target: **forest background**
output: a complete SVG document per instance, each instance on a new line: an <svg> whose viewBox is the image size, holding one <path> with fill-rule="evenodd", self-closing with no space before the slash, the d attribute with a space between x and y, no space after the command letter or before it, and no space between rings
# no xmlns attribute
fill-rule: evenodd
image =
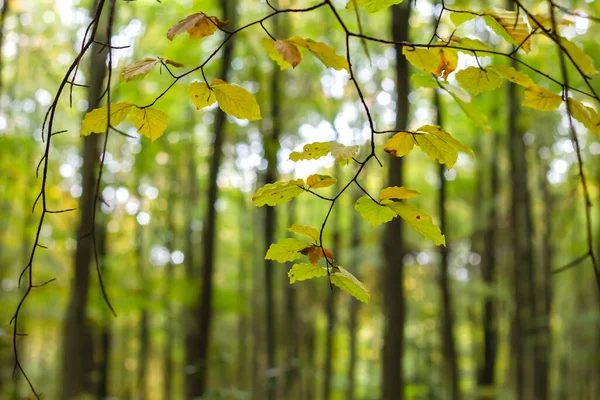
<svg viewBox="0 0 600 400"><path fill-rule="evenodd" d="M388 8L394 1L357 1L357 8L346 8L346 1L157 1L3 0L0 21L0 398L44 398L205 399L600 399L600 287L597 273L600 251L600 154L597 79L600 4L592 1L455 2L406 1ZM355 203L361 197L395 185L411 189L399 198L430 216L445 236L445 247L436 231L413 230L401 217L383 224ZM169 118L157 138L133 119L105 132L81 124L85 114L106 104L126 101L138 105L150 104ZM313 259L297 261L321 278L290 284L292 262L276 263L264 257L272 243L294 236L292 224L315 227ZM256 100L262 119L251 113L236 119L222 102L198 105L188 93L190 82L215 84L214 77L241 86ZM457 141L454 157L415 149L400 159L387 141L403 129L426 137L425 125L439 125ZM297 37L326 43L352 63L333 67L306 48L298 66L282 69L294 56L275 62L269 55L269 40ZM527 102L529 88L512 75L480 90L458 74L468 68L496 74L490 64L515 67L559 98L554 107ZM406 55L413 47L382 42L426 44L460 43L474 51L455 51L432 69ZM254 207L264 184L306 178L308 186L283 205ZM197 40L187 34L166 35L181 20L199 11L230 23ZM353 155L338 163L331 154L316 160L291 161L309 142L342 143ZM361 280L340 292L338 264ZM530 51L512 37L518 23L527 26ZM159 96L178 76L205 61L217 49L210 61ZM488 19L513 15L502 36ZM270 16L224 41L227 32ZM567 95L590 107L590 111L562 101ZM308 248L292 252L289 262L309 254ZM42 131L50 107L54 129ZM86 43L90 45L80 64L74 64ZM130 65L151 56L141 70ZM539 89L540 100L556 100ZM562 49L551 37L558 30ZM58 87L63 93L54 107Z"/></svg>

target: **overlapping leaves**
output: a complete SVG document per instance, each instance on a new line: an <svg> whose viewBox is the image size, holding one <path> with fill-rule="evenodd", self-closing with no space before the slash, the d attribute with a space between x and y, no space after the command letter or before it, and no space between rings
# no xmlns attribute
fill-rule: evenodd
<svg viewBox="0 0 600 400"><path fill-rule="evenodd" d="M294 68L299 65L303 58L300 48L303 48L307 50L323 63L326 67L338 70L345 70L349 72L349 67L348 62L344 56L338 55L332 47L322 42L318 42L310 39L306 39L295 36L285 40L273 40L269 38L263 38L261 41L262 46L267 52L271 59L277 62L282 70L290 67Z"/></svg>
<svg viewBox="0 0 600 400"><path fill-rule="evenodd" d="M257 120L261 119L261 115L259 106L253 95L245 89L239 86L228 83L218 78L214 78L209 86L205 83L195 82L191 83L188 89L188 95L198 110L218 102L219 108L227 114L240 119Z"/></svg>

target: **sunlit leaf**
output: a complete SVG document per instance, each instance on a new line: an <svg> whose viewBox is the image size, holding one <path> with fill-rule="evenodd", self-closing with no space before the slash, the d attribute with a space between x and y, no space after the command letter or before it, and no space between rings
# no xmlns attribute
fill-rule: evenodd
<svg viewBox="0 0 600 400"><path fill-rule="evenodd" d="M263 47L267 52L270 58L277 62L281 70L283 70L291 66L295 68L302 60L302 55L297 46L288 40L279 41L275 41L269 38L262 38L261 43Z"/></svg>
<svg viewBox="0 0 600 400"><path fill-rule="evenodd" d="M489 27L497 34L512 44L523 49L526 53L530 53L531 47L530 30L523 16L523 14L516 11L498 10L485 12L484 19Z"/></svg>
<svg viewBox="0 0 600 400"><path fill-rule="evenodd" d="M311 160L320 158L327 155L330 151L330 142L316 142L304 145L302 152L292 152L288 158L293 161L306 160Z"/></svg>
<svg viewBox="0 0 600 400"><path fill-rule="evenodd" d="M327 269L318 265L316 265L306 263L296 264L289 270L288 275L290 281L290 285L298 281L302 281L314 278L319 277L327 276Z"/></svg>
<svg viewBox="0 0 600 400"><path fill-rule="evenodd" d="M428 73L434 73L438 69L439 61L439 53L437 49L429 49L406 46L404 46L402 50L403 54L410 63L415 67L424 71Z"/></svg>
<svg viewBox="0 0 600 400"><path fill-rule="evenodd" d="M580 122L588 129L597 135L600 141L600 115L591 107L587 106L576 100L572 98L567 99L569 105L569 109L573 118Z"/></svg>
<svg viewBox="0 0 600 400"><path fill-rule="evenodd" d="M574 43L568 40L563 37L559 37L560 42L572 59L575 64L587 75L593 75L599 73L596 69L593 64L592 58L581 49Z"/></svg>
<svg viewBox="0 0 600 400"><path fill-rule="evenodd" d="M478 14L470 12L451 12L449 17L452 23L457 27L479 16Z"/></svg>
<svg viewBox="0 0 600 400"><path fill-rule="evenodd" d="M482 92L491 91L501 86L502 81L497 73L491 70L486 70L472 66L457 72L456 79L460 84L474 96Z"/></svg>
<svg viewBox="0 0 600 400"><path fill-rule="evenodd" d="M417 129L418 132L427 132L432 134L438 137L447 142L453 146L460 151L468 154L472 157L474 157L474 153L472 149L464 145L438 126L436 125L424 125Z"/></svg>
<svg viewBox="0 0 600 400"><path fill-rule="evenodd" d="M304 181L300 179L282 182L269 183L257 190L257 191L252 200L255 206L265 206L263 205L273 206L287 202L304 191Z"/></svg>
<svg viewBox="0 0 600 400"><path fill-rule="evenodd" d="M413 82L414 86L424 88L437 88L438 86L437 80L430 75L428 75L421 73L416 73L411 75L411 81Z"/></svg>
<svg viewBox="0 0 600 400"><path fill-rule="evenodd" d="M334 260L334 254L326 248L322 248L318 246L314 246L304 250L305 251L301 252L307 256L311 264L315 264L322 258L326 255L329 260Z"/></svg>
<svg viewBox="0 0 600 400"><path fill-rule="evenodd" d="M184 64L179 62L168 59L167 59L163 61L165 64L170 65L176 68L183 68L184 66Z"/></svg>
<svg viewBox="0 0 600 400"><path fill-rule="evenodd" d="M445 245L445 238L440 229L433 223L432 218L418 209L408 204L400 202L391 202L385 205L392 210L406 222L415 230L421 234L426 238L433 241L437 245Z"/></svg>
<svg viewBox="0 0 600 400"><path fill-rule="evenodd" d="M473 122L478 126L484 129L484 131L488 133L492 131L488 124L488 118L483 112L473 105L460 99L455 93L449 92L450 94L466 116Z"/></svg>
<svg viewBox="0 0 600 400"><path fill-rule="evenodd" d="M314 174L307 177L306 184L312 189L329 187L333 185L337 182L337 179L331 177L327 175Z"/></svg>
<svg viewBox="0 0 600 400"><path fill-rule="evenodd" d="M311 244L303 240L292 238L285 238L279 240L277 243L271 244L264 259L273 260L282 263L289 261L293 261L302 257L301 251L312 246Z"/></svg>
<svg viewBox="0 0 600 400"><path fill-rule="evenodd" d="M256 100L252 94L242 87L225 82L216 78L210 83L212 88L220 109L227 114L240 119L257 120L261 120L261 115L259 106Z"/></svg>
<svg viewBox="0 0 600 400"><path fill-rule="evenodd" d="M368 288L347 270L338 266L330 273L330 282L342 290L348 293L360 301L366 303L368 303L370 299L370 292Z"/></svg>
<svg viewBox="0 0 600 400"><path fill-rule="evenodd" d="M165 131L168 124L168 118L167 114L157 109L151 107L145 108L134 107L131 111L128 118L133 125L138 129L138 133L147 137L153 141L159 138Z"/></svg>
<svg viewBox="0 0 600 400"><path fill-rule="evenodd" d="M381 190L380 195L380 201L384 200L397 199L407 199L415 197L421 194L416 191L404 188L405 187L392 186L394 187L388 187Z"/></svg>
<svg viewBox="0 0 600 400"><path fill-rule="evenodd" d="M449 74L456 70L458 62L458 58L457 51L450 48L442 48L444 47L436 49L438 50L438 64L437 68L433 72L434 74L443 78L443 79L447 79Z"/></svg>
<svg viewBox="0 0 600 400"><path fill-rule="evenodd" d="M156 58L145 58L125 67L122 71L120 75L122 81L128 82L132 80L142 79L144 77L158 64L160 63L160 60Z"/></svg>
<svg viewBox="0 0 600 400"><path fill-rule="evenodd" d="M460 47L463 49L457 49L458 51L470 54L473 54L473 51L490 51L491 49L484 43L477 39L467 38L463 38L456 36L452 36L450 39L450 46Z"/></svg>
<svg viewBox="0 0 600 400"><path fill-rule="evenodd" d="M87 136L93 133L103 133L107 131L108 111L108 107L106 104L105 106L92 110L85 115L82 123L80 135ZM129 113L134 107L131 103L125 102L119 102L110 104L110 123L112 126L116 126L125 120L125 119Z"/></svg>
<svg viewBox="0 0 600 400"><path fill-rule="evenodd" d="M335 157L336 161L341 162L345 161L350 160L358 153L359 149L359 145L346 146L342 144L335 142L330 142L329 148L333 157Z"/></svg>
<svg viewBox="0 0 600 400"><path fill-rule="evenodd" d="M523 105L539 110L550 111L558 108L562 101L562 97L542 87L536 85L528 87L525 91Z"/></svg>
<svg viewBox="0 0 600 400"><path fill-rule="evenodd" d="M167 38L171 40L177 35L188 31L190 39L197 39L212 35L216 32L218 28L222 28L227 25L230 21L220 21L217 17L213 16L210 17L201 12L190 15L170 28L167 34Z"/></svg>
<svg viewBox="0 0 600 400"><path fill-rule="evenodd" d="M367 196L363 196L356 201L355 208L365 220L366 220L374 227L386 222L390 221L396 217L396 213L395 213L387 207L379 204L374 201Z"/></svg>
<svg viewBox="0 0 600 400"><path fill-rule="evenodd" d="M294 224L288 228L288 231L307 237L314 240L315 243L319 241L319 233L315 228L298 224Z"/></svg>
<svg viewBox="0 0 600 400"><path fill-rule="evenodd" d="M345 8L353 8L358 6L362 6L370 13L374 13L385 9L390 7L390 6L402 3L403 0L349 0Z"/></svg>
<svg viewBox="0 0 600 400"><path fill-rule="evenodd" d="M501 77L524 87L528 87L534 85L534 83L530 77L526 74L510 66L498 65L491 65L485 68L491 70L497 73Z"/></svg>
<svg viewBox="0 0 600 400"><path fill-rule="evenodd" d="M189 85L188 90L188 94L194 105L199 109L212 105L216 100L216 98L213 91L209 89L207 83L194 82Z"/></svg>
<svg viewBox="0 0 600 400"><path fill-rule="evenodd" d="M384 151L392 155L397 157L401 157L409 153L413 148L416 143L412 134L408 132L399 132L385 142L384 147Z"/></svg>
<svg viewBox="0 0 600 400"><path fill-rule="evenodd" d="M343 56L336 54L334 48L324 43L315 41L314 40L301 38L296 36L287 40L289 42L307 49L327 67L336 69L337 70L345 70L349 72L349 67L347 59Z"/></svg>

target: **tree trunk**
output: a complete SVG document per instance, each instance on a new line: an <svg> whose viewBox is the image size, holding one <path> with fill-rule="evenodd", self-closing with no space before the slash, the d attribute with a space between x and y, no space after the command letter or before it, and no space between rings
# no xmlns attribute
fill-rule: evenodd
<svg viewBox="0 0 600 400"><path fill-rule="evenodd" d="M251 248L250 243L245 239L249 233L243 228L250 225L246 224L251 221L247 216L250 212L247 207L244 193L240 193L239 198L240 215L241 221L238 227L239 231L239 240L240 252L238 262L238 291L244 305L245 305L238 317L238 355L237 382L238 388L243 390L247 388L247 375L249 371L247 367L248 353L248 313L250 310L251 299L248 292L247 260L251 259L251 255L247 253Z"/></svg>
<svg viewBox="0 0 600 400"><path fill-rule="evenodd" d="M382 361L382 400L402 400L404 396L404 381L402 364L403 360L404 339L405 306L403 280L403 257L405 252L401 225L397 219L386 224L383 242L383 250L384 266L382 283L383 291L383 302L384 324ZM397 90L396 109L396 130L407 129L409 105L408 100L409 89L408 64L398 47L396 51L396 86ZM392 35L394 41L408 41L409 18L412 1L407 1L399 5L391 6L392 20ZM402 186L402 159L393 157L390 161L388 176L388 186Z"/></svg>
<svg viewBox="0 0 600 400"><path fill-rule="evenodd" d="M348 325L348 330L349 340L348 349L349 357L347 373L346 400L354 400L356 383L355 378L356 374L357 354L357 341L358 315L360 303L356 298L349 296ZM351 246L353 257L352 262L355 266L353 270L351 268L351 273L358 273L361 260L360 242L361 234L361 221L358 213L351 209L352 213L351 217L352 221L351 226L353 227L351 237ZM356 191L352 202L354 205L360 196L362 192Z"/></svg>
<svg viewBox="0 0 600 400"><path fill-rule="evenodd" d="M77 243L74 261L74 272L64 326L61 366L61 382L59 399L70 400L87 391L93 385L90 381L90 374L93 363L93 351L91 329L86 318L86 311L90 269L93 253L93 247L90 232L98 227L92 227L96 181L96 169L100 155L99 146L101 135L91 135L83 138L81 179L82 195L79 202L80 218L79 226L77 230ZM90 48L91 65L89 74L88 112L98 107L104 79L106 72L106 48L101 53L102 45L95 43ZM106 42L104 29L98 29L97 40L101 43ZM95 11L96 1L91 10Z"/></svg>
<svg viewBox="0 0 600 400"><path fill-rule="evenodd" d="M137 392L140 399L146 399L147 395L147 377L148 357L150 353L149 322L149 315L147 307L150 293L149 292L146 261L147 257L145 246L145 229L142 225L138 223L136 229L135 248L138 271L138 277L142 302L138 330L138 339L139 345L137 361L137 373L136 382ZM135 186L137 189L140 185L139 170Z"/></svg>
<svg viewBox="0 0 600 400"><path fill-rule="evenodd" d="M290 284L287 274L282 275L285 301L285 321L286 329L285 334L286 342L286 372L284 388L282 391L285 400L298 399L298 384L300 353L299 342L297 308L297 286ZM288 221L287 226L291 226L295 220L295 209L296 201L292 200L289 204L288 211ZM294 263L289 263L290 268Z"/></svg>
<svg viewBox="0 0 600 400"><path fill-rule="evenodd" d="M106 308L103 313L103 324L100 330L98 344L97 356L100 358L95 362L99 377L96 389L96 399L103 400L107 398L109 393L110 359L110 353L112 342L112 333L111 331L113 315ZM105 260L107 253L107 233L105 227L103 226L98 228L98 250L100 262L105 266Z"/></svg>
<svg viewBox="0 0 600 400"><path fill-rule="evenodd" d="M441 258L440 262L439 283L441 295L441 338L443 363L442 374L445 389L448 393L451 400L457 400L461 399L459 387L459 376L454 336L454 319L448 273L449 259L447 227L446 210L446 199L447 195L446 180L444 175L446 168L444 165L440 164L438 168L438 174L440 182L439 208L440 216L440 227L442 231L446 236L446 246L439 246ZM437 112L437 124L443 127L441 101L437 89L434 93L434 102Z"/></svg>
<svg viewBox="0 0 600 400"><path fill-rule="evenodd" d="M222 111L218 110L215 115L213 148L209 171L209 184L207 198L207 208L204 226L202 232L202 263L203 267L201 281L200 304L195 310L197 325L192 336L193 347L187 350L193 353L189 355L194 359L187 365L192 367L186 378L186 394L188 398L200 397L205 394L208 371L208 355L212 318L212 306L213 276L215 257L215 243L217 235L216 221L217 215L215 204L217 200L218 192L217 178L222 158L222 149L224 141L226 116ZM223 46L220 73L220 79L227 81L229 74L235 40L230 40ZM223 12L223 20L230 20L230 26L235 26L235 6L234 1L220 0Z"/></svg>

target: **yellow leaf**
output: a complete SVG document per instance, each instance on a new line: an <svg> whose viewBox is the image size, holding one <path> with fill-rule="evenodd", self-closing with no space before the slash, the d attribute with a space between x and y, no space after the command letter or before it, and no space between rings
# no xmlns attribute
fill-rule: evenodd
<svg viewBox="0 0 600 400"><path fill-rule="evenodd" d="M458 49L456 50L464 53L473 54L471 50L475 51L479 50L488 51L492 50L485 44L477 39L467 38L463 38L456 36L450 36L450 46L460 47L463 49ZM470 50L464 50L469 48Z"/></svg>
<svg viewBox="0 0 600 400"><path fill-rule="evenodd" d="M164 132L168 124L168 116L163 112L154 108L140 108L136 107L130 111L129 118L130 122L138 129L138 133L147 137L153 141L159 138Z"/></svg>
<svg viewBox="0 0 600 400"><path fill-rule="evenodd" d="M575 64L587 75L593 75L598 73L593 64L592 58L582 50L574 43L562 37L558 37L560 42L572 59Z"/></svg>
<svg viewBox="0 0 600 400"><path fill-rule="evenodd" d="M413 148L416 142L415 141L412 134L408 132L399 132L385 142L384 146L384 150L388 153L392 155L397 157L401 157L409 153Z"/></svg>
<svg viewBox="0 0 600 400"><path fill-rule="evenodd" d="M436 49L428 49L412 47L408 46L404 46L402 50L403 54L410 63L417 68L422 70L428 73L433 73L437 70L440 63L439 58L439 52L436 47Z"/></svg>
<svg viewBox="0 0 600 400"><path fill-rule="evenodd" d="M461 85L473 95L476 95L483 92L494 90L500 86L502 82L499 76L496 72L489 70L485 70L475 67L469 67L456 73L456 79Z"/></svg>
<svg viewBox="0 0 600 400"><path fill-rule="evenodd" d="M346 146L342 144L335 142L330 142L330 146L329 146L332 156L335 157L336 161L340 162L350 160L358 153L359 149L359 145Z"/></svg>
<svg viewBox="0 0 600 400"><path fill-rule="evenodd" d="M315 228L298 224L294 224L288 228L288 231L307 237L312 239L316 242L315 243L319 241L319 233Z"/></svg>
<svg viewBox="0 0 600 400"><path fill-rule="evenodd" d="M81 134L83 136L87 136L93 133L103 133L107 131L108 110L108 106L103 106L87 113L82 121ZM119 102L110 104L110 126L116 126L122 122L127 116L134 106L130 103L126 102Z"/></svg>
<svg viewBox="0 0 600 400"><path fill-rule="evenodd" d="M279 65L281 70L288 69L291 65L288 61L286 61L280 53L275 47L275 41L269 38L265 37L261 39L261 44L264 49L268 52L269 57Z"/></svg>
<svg viewBox="0 0 600 400"><path fill-rule="evenodd" d="M337 69L335 70L340 70L344 69L349 72L349 67L347 59L343 56L336 54L334 49L330 46L324 43L298 37L293 37L287 40L289 42L307 49L327 67Z"/></svg>
<svg viewBox="0 0 600 400"><path fill-rule="evenodd" d="M444 79L447 79L449 74L453 72L457 68L458 60L457 51L449 48L438 48L438 66L433 72L435 75L440 76Z"/></svg>
<svg viewBox="0 0 600 400"><path fill-rule="evenodd" d="M216 100L216 98L213 91L209 89L207 83L194 82L189 85L188 94L194 105L199 109L212 105Z"/></svg>
<svg viewBox="0 0 600 400"><path fill-rule="evenodd" d="M600 141L600 115L593 108L586 106L580 102L572 98L568 98L567 102L568 102L570 112L573 118L574 118L581 123L588 129L597 135Z"/></svg>
<svg viewBox="0 0 600 400"><path fill-rule="evenodd" d="M278 40L274 42L274 46L284 60L290 64L294 69L302 60L302 55L296 45L288 40Z"/></svg>
<svg viewBox="0 0 600 400"><path fill-rule="evenodd" d="M373 227L375 227L383 223L391 221L392 219L396 217L396 214L388 208L383 205L378 204L367 196L362 196L356 201L355 206L356 211L358 211L364 219L368 221ZM385 201L380 203L384 204Z"/></svg>
<svg viewBox="0 0 600 400"><path fill-rule="evenodd" d="M457 27L479 16L480 15L472 12L462 12L456 11L450 13L450 19L453 24Z"/></svg>
<svg viewBox="0 0 600 400"><path fill-rule="evenodd" d="M217 31L217 27L221 28L227 25L230 21L220 21L216 16L209 17L201 12L199 13L192 14L185 18L169 29L167 36L168 40L172 40L174 36L186 32L188 32L191 39L197 39L212 35Z"/></svg>
<svg viewBox="0 0 600 400"><path fill-rule="evenodd" d="M135 79L140 79L146 76L161 60L154 58L145 58L125 67L122 71L120 76L122 81L128 82Z"/></svg>
<svg viewBox="0 0 600 400"><path fill-rule="evenodd" d="M523 105L528 107L533 108L538 110L549 111L556 109L561 104L562 100L561 96L555 94L542 87L536 85L528 87L525 91Z"/></svg>
<svg viewBox="0 0 600 400"><path fill-rule="evenodd" d="M365 286L353 275L348 271L338 265L330 275L330 282L342 290L348 293L360 301L366 303L368 303L370 299L370 290Z"/></svg>
<svg viewBox="0 0 600 400"><path fill-rule="evenodd" d="M239 86L227 83L219 79L213 79L211 85L218 104L222 111L229 115L233 116L240 119L257 120L261 119L260 109L253 95L245 89Z"/></svg>
<svg viewBox="0 0 600 400"><path fill-rule="evenodd" d="M330 142L315 142L308 144L304 145L302 152L292 152L288 158L293 161L317 159L327 155L330 150Z"/></svg>
<svg viewBox="0 0 600 400"><path fill-rule="evenodd" d="M496 65L491 65L486 68L495 72L501 77L507 79L509 81L527 88L528 87L534 85L534 83L530 77L526 74L510 66Z"/></svg>
<svg viewBox="0 0 600 400"><path fill-rule="evenodd" d="M327 175L312 174L306 179L306 184L312 189L329 187L333 185L337 182L337 179L331 177Z"/></svg>
<svg viewBox="0 0 600 400"><path fill-rule="evenodd" d="M451 145L437 136L419 133L414 135L415 141L419 146L431 159L436 160L441 164L446 164L449 170L457 160L458 154L457 150Z"/></svg>
<svg viewBox="0 0 600 400"><path fill-rule="evenodd" d="M384 200L397 199L407 199L415 197L421 194L416 191L404 188L405 187L392 186L394 187L388 187L381 190L380 195L380 202Z"/></svg>
<svg viewBox="0 0 600 400"><path fill-rule="evenodd" d="M452 145L460 151L468 154L472 157L474 157L474 153L472 149L464 145L438 126L436 125L424 125L417 129L418 132L427 132L432 134L447 142Z"/></svg>
<svg viewBox="0 0 600 400"><path fill-rule="evenodd" d="M530 31L522 13L518 13L517 11L497 10L485 12L484 19L489 27L497 34L509 42L529 53L531 49Z"/></svg>
<svg viewBox="0 0 600 400"><path fill-rule="evenodd" d="M385 205L398 215L414 229L428 239L433 241L437 245L445 245L445 238L440 229L433 223L432 218L418 209L408 204L399 202L391 202Z"/></svg>
<svg viewBox="0 0 600 400"><path fill-rule="evenodd" d="M275 243L271 244L264 259L273 260L282 263L295 260L302 257L302 250L312 247L306 241L293 238L284 238Z"/></svg>
<svg viewBox="0 0 600 400"><path fill-rule="evenodd" d="M304 182L301 178L300 179L282 182L269 183L257 190L256 194L252 198L254 206L265 206L263 205L273 206L284 203L297 196L304 191Z"/></svg>
<svg viewBox="0 0 600 400"><path fill-rule="evenodd" d="M368 13L373 13L390 7L390 6L402 3L403 0L349 0L345 8L353 8L357 6L364 6Z"/></svg>
<svg viewBox="0 0 600 400"><path fill-rule="evenodd" d="M298 281L308 280L313 278L327 276L327 269L323 267L316 265L304 263L299 264L295 264L289 271L288 276L290 280L290 285Z"/></svg>

